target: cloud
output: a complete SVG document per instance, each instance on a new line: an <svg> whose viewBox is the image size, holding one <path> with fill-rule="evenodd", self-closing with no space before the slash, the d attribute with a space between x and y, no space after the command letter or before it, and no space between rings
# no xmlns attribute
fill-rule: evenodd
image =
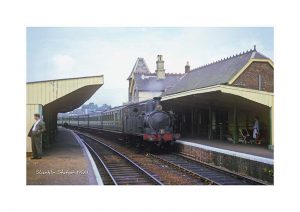
<svg viewBox="0 0 300 212"><path fill-rule="evenodd" d="M60 54L56 54L58 55L53 56L52 60L56 69L56 70L61 71L68 71L72 70L75 64L75 59L69 55Z"/></svg>
<svg viewBox="0 0 300 212"><path fill-rule="evenodd" d="M116 106L127 100L128 81L126 80L133 67L137 57L143 57L151 71L154 72L156 64L156 54L164 54L165 66L167 72L178 72L183 73L186 61L189 61L192 69L213 61L253 48L253 44L256 44L258 51L270 57L273 53L273 32L268 29L254 28L144 28L101 28L85 29L77 28L65 30L54 28L53 30L57 33L54 39L52 35L50 37L38 36L43 38L42 43L32 35L29 36L28 63L28 81L89 76L103 74L105 83L88 102L92 101L99 104L106 103ZM42 35L47 34L42 29L34 29L35 31L42 30ZM71 31L76 29L76 33Z"/></svg>

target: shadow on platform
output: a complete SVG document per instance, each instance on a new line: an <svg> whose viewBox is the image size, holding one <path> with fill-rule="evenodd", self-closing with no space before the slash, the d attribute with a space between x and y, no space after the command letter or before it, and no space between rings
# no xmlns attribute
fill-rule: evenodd
<svg viewBox="0 0 300 212"><path fill-rule="evenodd" d="M27 157L26 161L27 165L27 185L98 185L95 175L91 162L87 154L81 145L79 144L74 135L71 131L59 127L55 141L51 147L44 152L43 158L38 160Z"/></svg>

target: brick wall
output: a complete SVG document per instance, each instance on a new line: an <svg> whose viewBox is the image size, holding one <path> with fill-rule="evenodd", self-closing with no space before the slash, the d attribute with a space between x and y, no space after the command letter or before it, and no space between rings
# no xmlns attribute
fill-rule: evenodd
<svg viewBox="0 0 300 212"><path fill-rule="evenodd" d="M177 142L176 147L178 152L185 154L199 161L204 162L208 164L223 168L236 173L242 175L258 179L259 180L267 182L270 184L274 184L274 166L269 164L242 158L217 152L207 150L200 148L187 145L179 144Z"/></svg>
<svg viewBox="0 0 300 212"><path fill-rule="evenodd" d="M269 63L265 62L253 62L233 83L234 86L259 90L259 74L261 78L261 89L262 91L273 92L274 88L274 70L272 66Z"/></svg>

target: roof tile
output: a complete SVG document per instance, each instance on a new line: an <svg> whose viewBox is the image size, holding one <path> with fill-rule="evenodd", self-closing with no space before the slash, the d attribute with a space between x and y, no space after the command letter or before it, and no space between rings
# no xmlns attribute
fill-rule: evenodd
<svg viewBox="0 0 300 212"><path fill-rule="evenodd" d="M225 84L229 82L248 62L251 58L258 59L270 59L253 49L249 51L245 52L211 63L192 70L184 75L176 84L176 85L166 90L165 95L177 93L189 90L211 86L221 84Z"/></svg>

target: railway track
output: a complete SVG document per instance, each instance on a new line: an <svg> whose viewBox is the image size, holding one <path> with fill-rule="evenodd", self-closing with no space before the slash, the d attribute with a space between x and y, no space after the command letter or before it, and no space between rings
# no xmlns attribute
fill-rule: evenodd
<svg viewBox="0 0 300 212"><path fill-rule="evenodd" d="M82 133L75 131L75 133L79 136L90 151L95 159L97 160L96 163L97 164L104 182L104 184L109 185L162 185L164 184L154 176L149 173L136 163L124 155L120 152L114 149L100 140L91 137Z"/></svg>
<svg viewBox="0 0 300 212"><path fill-rule="evenodd" d="M149 157L152 157L157 159L168 165L180 170L184 171L190 175L200 178L202 178L204 183L214 185L264 185L264 183L247 177L243 176L215 167L209 165L193 159L187 157L181 154L171 153L172 154L156 155L152 154L148 154Z"/></svg>
<svg viewBox="0 0 300 212"><path fill-rule="evenodd" d="M145 153L146 157L151 158L155 164L165 169L171 169L176 170L177 173L182 173L191 180L191 184L222 185L263 185L266 183L244 176L201 162L182 154L174 153L156 155L158 154ZM102 165L101 173L111 173L103 179L112 179L114 175L119 175L114 173L120 171L121 179L122 181L126 175L127 167L119 164L123 162L113 163L113 173L109 170L107 158L114 157L115 153L99 151L96 152L92 146L96 143L110 149L110 151L115 152L124 159L130 161L129 163L134 165L135 172L139 169L138 173L130 173L126 177L134 182L125 182L125 184L139 184L143 185L156 184L161 185L167 183L161 178L161 174L153 172L153 170L149 170L149 166L138 160L137 156L131 157L131 159L119 152L115 143L111 146L100 139L75 131L78 135L82 137L88 148L95 154L97 154L96 159L100 161ZM113 180L107 180L106 184L119 184ZM134 181L138 178L138 182ZM88 141L90 138L90 144ZM144 155L140 155L139 158ZM102 159L106 159L106 162Z"/></svg>

